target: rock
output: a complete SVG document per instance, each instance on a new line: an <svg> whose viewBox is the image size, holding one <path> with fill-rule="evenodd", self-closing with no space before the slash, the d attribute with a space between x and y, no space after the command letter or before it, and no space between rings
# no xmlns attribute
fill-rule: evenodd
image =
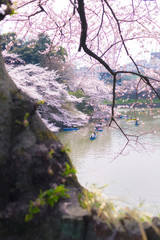
<svg viewBox="0 0 160 240"><path fill-rule="evenodd" d="M1 56L0 57L0 153L0 174L1 178L0 185L0 239L5 240L129 240L138 240L142 239L142 234L140 230L139 225L133 218L125 219L116 225L106 223L96 215L96 211L89 212L81 207L78 198L79 193L82 194L83 189L80 185L75 175L68 177L63 175L66 163L72 166L72 164L66 153L62 149L62 145L55 135L47 128L38 115L33 101L22 92L18 90L6 72L4 66ZM153 218L152 224L143 224L144 230L149 240L156 240L160 239L158 232L160 226L160 222L159 218ZM26 217L28 213L34 215L26 222ZM55 191L60 185L62 190L55 194ZM55 202L52 208L53 199ZM33 212L38 208L37 213ZM64 193L68 189L67 195ZM29 209L33 210L30 213Z"/></svg>

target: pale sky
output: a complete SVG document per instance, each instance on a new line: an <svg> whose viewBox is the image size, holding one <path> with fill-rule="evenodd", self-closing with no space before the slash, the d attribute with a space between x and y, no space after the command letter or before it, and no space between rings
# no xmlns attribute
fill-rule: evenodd
<svg viewBox="0 0 160 240"><path fill-rule="evenodd" d="M68 0L55 0L54 5L54 10L55 8L58 13L60 13L66 6L67 8L67 6L70 1ZM136 49L139 49L139 47L136 42L135 44L133 41L129 43L128 44L132 46L133 51L132 53L134 56L135 58L136 54ZM148 47L150 51L159 51L159 46L156 44L151 44L153 45L149 45ZM10 31L11 23L6 24L2 29L1 28L2 33L8 32ZM150 54L146 53L144 53L140 56L138 56L139 61L140 59L144 59L149 60L150 58ZM121 58L121 62L123 63L127 63L128 61L128 57L124 56L125 57ZM160 0L156 1L157 5L159 5L160 4ZM150 1L150 2L154 2L150 4L155 4L155 1L151 0ZM148 0L144 2L145 5L148 1L150 0ZM126 1L130 1L132 0L128 0ZM47 0L49 1L51 0ZM117 0L113 0L115 1ZM142 1L144 0L140 0Z"/></svg>

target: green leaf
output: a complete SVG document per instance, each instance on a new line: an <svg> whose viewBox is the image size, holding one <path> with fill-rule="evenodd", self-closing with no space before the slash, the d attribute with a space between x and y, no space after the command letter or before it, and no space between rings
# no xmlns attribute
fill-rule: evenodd
<svg viewBox="0 0 160 240"><path fill-rule="evenodd" d="M70 175L71 173L71 175L74 174L72 175L76 174L77 171L75 171L77 170L72 167L67 163L65 165L66 168L64 172L63 171L63 176L67 176L66 177Z"/></svg>
<svg viewBox="0 0 160 240"><path fill-rule="evenodd" d="M33 219L33 215L29 214L26 214L25 217L25 222L31 221Z"/></svg>
<svg viewBox="0 0 160 240"><path fill-rule="evenodd" d="M25 119L26 121L29 116L29 113L26 113L24 117L24 121Z"/></svg>
<svg viewBox="0 0 160 240"><path fill-rule="evenodd" d="M39 211L40 213L40 207L46 204L47 203L52 207L54 207L55 203L57 203L59 200L59 198L69 198L70 196L66 192L70 190L66 189L64 185L59 185L54 189L52 188L44 191L44 193L41 189L38 198L33 202L34 201L30 201L29 209L29 213L27 215L26 213L25 220L26 222L31 220L33 219L33 215L38 213Z"/></svg>
<svg viewBox="0 0 160 240"><path fill-rule="evenodd" d="M45 102L45 100L40 100L36 103L38 103L38 105L43 105Z"/></svg>

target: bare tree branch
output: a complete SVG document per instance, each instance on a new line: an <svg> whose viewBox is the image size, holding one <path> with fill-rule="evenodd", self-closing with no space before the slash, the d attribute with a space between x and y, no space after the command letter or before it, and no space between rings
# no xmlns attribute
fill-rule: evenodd
<svg viewBox="0 0 160 240"><path fill-rule="evenodd" d="M138 72L139 73L140 73L138 67L136 63L132 57L131 55L130 55L125 43L124 38L123 38L121 29L120 24L113 10L110 5L109 5L107 0L104 0L106 4L110 10L117 24L119 32L120 37L125 50L127 54L131 60L134 64Z"/></svg>
<svg viewBox="0 0 160 240"><path fill-rule="evenodd" d="M82 47L83 49L87 54L95 59L100 63L113 75L115 74L113 70L109 67L109 65L105 62L98 56L88 48L86 44L87 36L87 29L88 29L85 13L84 4L84 0L78 0L78 12L80 17L81 23L81 32L80 43L79 50L80 52Z"/></svg>

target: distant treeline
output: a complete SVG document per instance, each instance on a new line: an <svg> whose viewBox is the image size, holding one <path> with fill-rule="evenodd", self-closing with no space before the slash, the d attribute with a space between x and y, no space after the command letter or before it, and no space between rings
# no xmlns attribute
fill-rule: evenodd
<svg viewBox="0 0 160 240"><path fill-rule="evenodd" d="M66 49L61 46L54 46L48 35L44 34L46 33L41 33L39 34L37 39L32 39L28 41L23 41L22 39L18 39L16 33L12 32L1 35L1 41L2 51L5 50L9 53L13 53L19 55L20 58L27 64L42 64L40 63L46 59L43 58L50 57L54 57L59 59L64 62L67 56L67 52Z"/></svg>

